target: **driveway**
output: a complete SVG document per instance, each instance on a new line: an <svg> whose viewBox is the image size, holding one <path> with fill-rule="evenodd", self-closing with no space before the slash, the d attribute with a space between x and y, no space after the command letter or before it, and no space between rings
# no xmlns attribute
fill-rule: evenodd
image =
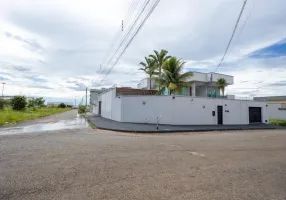
<svg viewBox="0 0 286 200"><path fill-rule="evenodd" d="M197 199L215 199L219 200L240 199L254 199L285 200L286 196L286 132L282 130L248 131L213 132L198 134L194 133L152 134L133 134L112 132L86 128L82 129L68 129L45 132L40 132L0 136L0 200L11 199L31 200L48 199L133 199Z"/></svg>

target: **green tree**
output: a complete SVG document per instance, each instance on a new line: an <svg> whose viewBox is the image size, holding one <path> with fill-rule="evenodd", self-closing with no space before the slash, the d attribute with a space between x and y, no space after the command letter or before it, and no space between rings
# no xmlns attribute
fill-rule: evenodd
<svg viewBox="0 0 286 200"><path fill-rule="evenodd" d="M58 106L58 108L66 108L66 104L62 103L61 102Z"/></svg>
<svg viewBox="0 0 286 200"><path fill-rule="evenodd" d="M44 97L39 97L35 99L35 105L39 107L43 107L45 102L46 101L42 98Z"/></svg>
<svg viewBox="0 0 286 200"><path fill-rule="evenodd" d="M14 111L15 110L22 110L26 107L27 101L26 103L26 98L23 96L14 96L11 100L11 105Z"/></svg>
<svg viewBox="0 0 286 200"><path fill-rule="evenodd" d="M154 51L155 55L150 55L148 56L154 59L157 66L159 78L160 80L162 75L162 70L164 62L168 60L171 56L167 56L168 52L168 51L163 49L159 52L155 50ZM159 92L160 90L160 85L159 87Z"/></svg>
<svg viewBox="0 0 286 200"><path fill-rule="evenodd" d="M190 82L186 82L186 79L192 77L194 73L190 72L187 72L183 73L183 67L185 63L185 62L175 57L172 57L163 63L163 71L162 76L157 79L158 84L162 87L165 87L169 89L169 94L173 94L175 90L176 91L181 94L182 87L188 87Z"/></svg>
<svg viewBox="0 0 286 200"><path fill-rule="evenodd" d="M143 71L148 75L149 79L149 87L150 91L151 89L152 78L153 76L158 74L157 69L156 63L154 59L150 57L149 58L145 57L145 62L140 62L139 64L143 66L144 67L138 69Z"/></svg>
<svg viewBox="0 0 286 200"><path fill-rule="evenodd" d="M5 103L4 99L0 99L0 110L4 109Z"/></svg>
<svg viewBox="0 0 286 200"><path fill-rule="evenodd" d="M78 109L78 113L81 114L86 112L86 106L82 105L79 105Z"/></svg>
<svg viewBox="0 0 286 200"><path fill-rule="evenodd" d="M216 87L220 90L222 91L222 95L224 96L225 88L227 85L226 80L222 78L219 78L216 83Z"/></svg>
<svg viewBox="0 0 286 200"><path fill-rule="evenodd" d="M28 99L27 107L30 108L32 108L36 106L35 99Z"/></svg>

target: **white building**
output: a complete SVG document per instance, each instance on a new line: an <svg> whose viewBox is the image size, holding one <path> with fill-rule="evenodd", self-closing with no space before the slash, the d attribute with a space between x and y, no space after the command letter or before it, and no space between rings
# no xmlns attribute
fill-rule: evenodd
<svg viewBox="0 0 286 200"><path fill-rule="evenodd" d="M234 80L233 76L215 73L209 73L193 72L193 76L190 78L186 80L186 81L190 83L190 87L182 88L182 94L179 95L198 97L221 97L220 92L218 88L216 86L216 81L220 78L222 78L226 80L226 84L231 86L234 82ZM148 90L150 87L150 80L151 79L147 78L142 80L137 84L137 88L140 89ZM156 89L156 85L154 80L151 80L151 89ZM165 91L165 95L168 95L167 91Z"/></svg>
<svg viewBox="0 0 286 200"><path fill-rule="evenodd" d="M261 102L241 100L234 100L218 98L197 97L185 96L155 95L155 90L126 89L122 88L114 88L100 93L95 101L94 114L100 115L105 118L121 122L144 123L157 123L157 118L160 124L181 125L211 125L222 124L227 125L238 124L261 123L269 123L268 106L266 102Z"/></svg>

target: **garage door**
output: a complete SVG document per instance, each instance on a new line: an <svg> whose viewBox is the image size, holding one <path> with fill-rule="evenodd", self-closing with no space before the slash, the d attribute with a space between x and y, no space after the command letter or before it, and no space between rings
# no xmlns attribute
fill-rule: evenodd
<svg viewBox="0 0 286 200"><path fill-rule="evenodd" d="M261 111L261 107L249 107L249 123L257 123L261 122L260 123L262 122Z"/></svg>

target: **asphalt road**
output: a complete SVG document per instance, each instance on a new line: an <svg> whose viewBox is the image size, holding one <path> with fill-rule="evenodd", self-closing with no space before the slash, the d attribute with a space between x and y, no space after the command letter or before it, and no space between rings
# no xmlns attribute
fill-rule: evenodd
<svg viewBox="0 0 286 200"><path fill-rule="evenodd" d="M162 199L216 199L220 200L241 199L253 199L286 200L286 132L282 130L254 131L212 132L207 133L159 134L154 135L148 134L139 135L96 130L89 128L65 130L12 135L0 136L0 200L13 199L29 200L52 199L107 199L154 199L158 200Z"/></svg>

